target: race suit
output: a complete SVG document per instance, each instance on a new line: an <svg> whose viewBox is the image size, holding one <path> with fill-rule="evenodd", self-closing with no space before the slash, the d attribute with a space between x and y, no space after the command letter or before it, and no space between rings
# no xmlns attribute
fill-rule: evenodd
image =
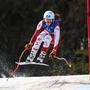
<svg viewBox="0 0 90 90"><path fill-rule="evenodd" d="M44 42L43 45L42 50L41 48L41 52L38 58L36 59L41 60L42 63L44 58L45 58L46 54L48 51L48 49L51 43L55 45L54 46L53 49L56 50L57 50L60 38L60 29L58 20L53 20L53 21L50 26L47 26L45 22L43 21L45 20L41 20L37 26L36 30L30 41L30 43L33 43L33 45L30 55L26 58L29 59L32 61L33 61L40 47L42 42Z"/></svg>

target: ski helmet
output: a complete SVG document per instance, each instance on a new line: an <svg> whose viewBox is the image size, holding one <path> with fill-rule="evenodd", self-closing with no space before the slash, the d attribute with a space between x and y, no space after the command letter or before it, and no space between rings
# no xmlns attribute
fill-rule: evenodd
<svg viewBox="0 0 90 90"><path fill-rule="evenodd" d="M54 19L55 17L55 15L53 11L48 10L48 11L45 12L43 16L44 19Z"/></svg>

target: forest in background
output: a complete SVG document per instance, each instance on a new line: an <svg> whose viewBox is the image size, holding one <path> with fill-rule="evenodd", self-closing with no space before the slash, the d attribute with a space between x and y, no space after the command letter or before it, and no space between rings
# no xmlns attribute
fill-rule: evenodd
<svg viewBox="0 0 90 90"><path fill-rule="evenodd" d="M61 75L80 74L87 74L88 72L88 56L87 37L87 27L86 8L86 0L68 0L70 1L64 0L0 0L0 71L1 75L3 72L7 77L11 71L15 68L15 61L18 61L18 59L20 55L23 50L26 43L28 43L35 30L37 25L39 21L43 19L43 15L46 10L51 10L55 12L56 13L60 14L61 18L60 27L61 25L61 38L57 52L57 56L60 57L64 57L72 64L72 68L68 68L68 67L62 60L61 62L57 60L55 60L54 64L48 57L48 55L47 55L45 60L50 64L50 67L49 68L34 66L30 66L20 67L20 68L17 73L19 75L23 74L26 76L46 76L51 75L49 76L56 75ZM52 45L49 50L49 52L51 51L52 47ZM23 61L27 55L26 53Z"/></svg>

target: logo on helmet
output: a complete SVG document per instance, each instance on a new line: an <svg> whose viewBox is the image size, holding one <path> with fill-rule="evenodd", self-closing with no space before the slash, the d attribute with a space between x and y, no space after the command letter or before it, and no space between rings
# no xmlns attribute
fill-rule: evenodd
<svg viewBox="0 0 90 90"><path fill-rule="evenodd" d="M51 16L50 15L46 15L46 18L50 18Z"/></svg>

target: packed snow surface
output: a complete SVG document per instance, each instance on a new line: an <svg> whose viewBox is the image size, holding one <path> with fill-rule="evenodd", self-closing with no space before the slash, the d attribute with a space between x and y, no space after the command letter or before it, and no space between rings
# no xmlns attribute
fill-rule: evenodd
<svg viewBox="0 0 90 90"><path fill-rule="evenodd" d="M69 76L55 76L39 77L21 77L9 78L8 82L7 79L8 78L0 78L0 90L90 90L90 80L89 75L71 75Z"/></svg>

